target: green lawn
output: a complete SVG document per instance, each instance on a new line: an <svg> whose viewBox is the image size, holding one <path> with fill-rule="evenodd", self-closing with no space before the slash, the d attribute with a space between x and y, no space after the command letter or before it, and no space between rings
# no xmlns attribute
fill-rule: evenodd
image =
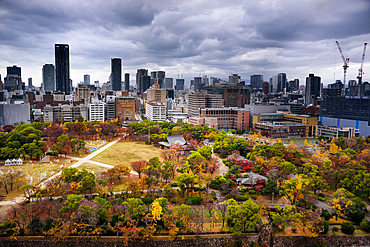
<svg viewBox="0 0 370 247"><path fill-rule="evenodd" d="M159 157L161 150L157 148L152 145L150 146L143 143L133 142L119 142L109 148L91 159L91 160L111 165L116 165L123 164L130 165L131 162L142 160L148 160L153 157Z"/></svg>
<svg viewBox="0 0 370 247"><path fill-rule="evenodd" d="M316 143L316 141L320 141L316 138L291 138L287 139L281 139L284 143L288 144L292 141L297 145L303 145L305 140L307 140L309 144Z"/></svg>
<svg viewBox="0 0 370 247"><path fill-rule="evenodd" d="M92 172L93 170L94 174L104 171L108 170L109 169L98 165L97 165L90 163L86 162L81 165L77 167L80 170L84 169L88 171L88 172Z"/></svg>

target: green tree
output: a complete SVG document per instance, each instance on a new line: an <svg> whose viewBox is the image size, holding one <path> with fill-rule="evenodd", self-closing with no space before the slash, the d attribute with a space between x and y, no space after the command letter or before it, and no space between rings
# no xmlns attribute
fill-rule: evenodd
<svg viewBox="0 0 370 247"><path fill-rule="evenodd" d="M244 204L238 204L234 199L230 199L222 203L227 205L227 211L225 215L225 218L228 223L230 227L230 231L231 231L233 235L241 235L241 233L247 229L255 229L256 225L259 221L259 205L250 200L244 201Z"/></svg>
<svg viewBox="0 0 370 247"><path fill-rule="evenodd" d="M287 226L292 222L298 222L299 218L300 219L304 217L299 213L295 213L294 211L294 207L289 205L285 205L283 208L279 207L277 207L277 212L271 212L270 215L274 226L282 231L284 231Z"/></svg>

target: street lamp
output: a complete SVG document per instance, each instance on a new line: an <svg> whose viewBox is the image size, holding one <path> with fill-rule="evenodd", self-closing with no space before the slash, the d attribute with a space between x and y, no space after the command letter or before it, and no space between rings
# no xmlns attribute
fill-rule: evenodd
<svg viewBox="0 0 370 247"><path fill-rule="evenodd" d="M272 204L273 206L274 195L274 191L272 194Z"/></svg>

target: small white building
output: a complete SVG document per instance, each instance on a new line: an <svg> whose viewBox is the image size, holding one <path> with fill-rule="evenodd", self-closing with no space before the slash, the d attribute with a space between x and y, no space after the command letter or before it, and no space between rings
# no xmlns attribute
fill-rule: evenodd
<svg viewBox="0 0 370 247"><path fill-rule="evenodd" d="M156 101L147 101L146 104L146 117L148 120L155 121L166 121L166 105L167 104Z"/></svg>
<svg viewBox="0 0 370 247"><path fill-rule="evenodd" d="M6 160L4 165L7 166L13 165L12 164L12 162L8 159Z"/></svg>

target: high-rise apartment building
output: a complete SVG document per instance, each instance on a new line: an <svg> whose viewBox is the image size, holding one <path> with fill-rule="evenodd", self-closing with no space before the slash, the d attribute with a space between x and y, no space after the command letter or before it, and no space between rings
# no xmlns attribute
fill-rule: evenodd
<svg viewBox="0 0 370 247"><path fill-rule="evenodd" d="M122 72L121 63L121 59L119 58L112 58L111 61L111 78L112 90L115 91L121 91Z"/></svg>
<svg viewBox="0 0 370 247"><path fill-rule="evenodd" d="M42 79L43 91L54 91L56 90L55 77L55 68L53 64L44 64L42 70Z"/></svg>
<svg viewBox="0 0 370 247"><path fill-rule="evenodd" d="M55 44L55 59L56 81L56 91L63 92L66 94L64 95L69 95L71 90L70 77L70 72L69 51L69 45L67 44Z"/></svg>
<svg viewBox="0 0 370 247"><path fill-rule="evenodd" d="M260 89L262 88L263 80L263 75L251 75L250 78L251 89L253 90L254 89Z"/></svg>
<svg viewBox="0 0 370 247"><path fill-rule="evenodd" d="M306 105L313 104L314 104L316 99L320 96L321 82L321 77L317 76L314 76L314 74L310 74L308 75L310 76L306 77L305 102Z"/></svg>
<svg viewBox="0 0 370 247"><path fill-rule="evenodd" d="M89 104L89 120L92 121L105 121L105 116L104 112L105 108L105 103L96 103L94 104Z"/></svg>
<svg viewBox="0 0 370 247"><path fill-rule="evenodd" d="M194 88L194 92L196 92L196 91L201 89L202 87L202 77L194 77L194 81L193 84Z"/></svg>
<svg viewBox="0 0 370 247"><path fill-rule="evenodd" d="M126 79L124 80L125 86L125 91L129 92L130 90L130 75L129 73L125 73L124 78Z"/></svg>
<svg viewBox="0 0 370 247"><path fill-rule="evenodd" d="M84 85L90 85L90 75L84 75Z"/></svg>
<svg viewBox="0 0 370 247"><path fill-rule="evenodd" d="M146 118L151 121L165 121L166 119L166 104L164 103L159 102L155 101L148 101L147 100L145 109L146 111Z"/></svg>

